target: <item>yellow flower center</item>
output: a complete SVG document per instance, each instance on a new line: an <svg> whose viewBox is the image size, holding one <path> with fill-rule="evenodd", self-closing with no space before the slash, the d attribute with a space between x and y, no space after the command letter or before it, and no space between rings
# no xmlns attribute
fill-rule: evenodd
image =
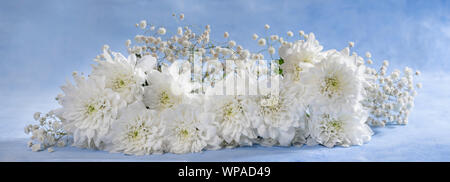
<svg viewBox="0 0 450 182"><path fill-rule="evenodd" d="M332 97L339 92L340 88L340 83L337 77L333 76L330 76L325 78L321 88L321 93L326 95L331 98Z"/></svg>
<svg viewBox="0 0 450 182"><path fill-rule="evenodd" d="M87 112L89 115L92 114L97 111L95 107L92 105L88 105L87 108Z"/></svg>
<svg viewBox="0 0 450 182"><path fill-rule="evenodd" d="M133 84L133 78L129 76L122 74L118 76L112 83L112 88L114 91L118 91L124 88L127 88L132 82Z"/></svg>
<svg viewBox="0 0 450 182"><path fill-rule="evenodd" d="M166 91L162 91L164 92L161 92L160 97L160 101L161 105L163 105L165 107L172 107L173 103L172 103L168 93Z"/></svg>
<svg viewBox="0 0 450 182"><path fill-rule="evenodd" d="M180 134L183 138L187 138L189 134L189 133L186 129L182 129L180 132Z"/></svg>
<svg viewBox="0 0 450 182"><path fill-rule="evenodd" d="M335 120L328 122L327 125L328 128L333 128L335 132L336 131L340 131L343 127L343 123L339 121Z"/></svg>
<svg viewBox="0 0 450 182"><path fill-rule="evenodd" d="M308 57L307 57L302 60L302 61L306 63L312 63L312 59Z"/></svg>

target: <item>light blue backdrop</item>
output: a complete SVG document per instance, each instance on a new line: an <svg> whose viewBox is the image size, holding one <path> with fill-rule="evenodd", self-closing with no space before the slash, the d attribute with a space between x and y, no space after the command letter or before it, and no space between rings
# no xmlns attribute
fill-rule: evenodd
<svg viewBox="0 0 450 182"><path fill-rule="evenodd" d="M311 1L256 1L250 0L232 1L182 1L68 0L17 0L0 2L0 161L31 160L195 160L235 160L330 161L450 161L450 125L449 120L450 86L450 1L429 0L425 1L385 1L367 0L361 1L351 0L333 1L329 0ZM208 23L212 26L214 39L221 40L224 31L230 32L232 38L245 47L256 50L256 44L251 38L251 34L263 32L264 23L271 25L271 33L283 34L290 29L297 34L298 30L313 32L326 49L346 47L348 41L353 41L357 44L354 50L362 54L370 50L375 61L390 60L392 67L401 69L406 65L422 70L423 76L419 79L423 84L424 89L420 90L408 126L376 128L376 134L370 143L361 147L327 149L323 147L285 148L271 148L257 147L208 152L200 154L149 156L139 158L72 148L59 149L56 153L33 153L25 148L26 136L23 132L23 125L32 123L32 114L36 111L44 112L57 107L54 97L60 92L59 88L71 75L72 71L89 72L92 60L100 51L103 44L109 44L112 49L125 53L124 42L140 32L133 25L142 19L146 19L152 24L169 26L168 31L173 31L176 26L170 14L181 12L186 15L185 23L203 26Z"/></svg>

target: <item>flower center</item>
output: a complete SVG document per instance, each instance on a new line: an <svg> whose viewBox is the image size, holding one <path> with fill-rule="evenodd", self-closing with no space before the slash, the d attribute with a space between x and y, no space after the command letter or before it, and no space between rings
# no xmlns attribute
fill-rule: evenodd
<svg viewBox="0 0 450 182"><path fill-rule="evenodd" d="M305 57L302 61L306 63L312 63L312 59L309 57Z"/></svg>
<svg viewBox="0 0 450 182"><path fill-rule="evenodd" d="M189 134L189 133L186 129L182 129L180 132L180 134L183 138L187 138Z"/></svg>
<svg viewBox="0 0 450 182"><path fill-rule="evenodd" d="M163 105L165 107L170 107L174 104L171 101L171 100L168 93L166 91L162 91L160 95L160 101L161 105Z"/></svg>
<svg viewBox="0 0 450 182"><path fill-rule="evenodd" d="M125 75L122 75L118 77L112 82L112 89L115 91L122 90L120 89L127 88L130 83L132 83L132 78L130 78Z"/></svg>
<svg viewBox="0 0 450 182"><path fill-rule="evenodd" d="M331 121L326 124L328 128L332 128L332 131L340 131L343 127L343 123L337 120L332 120L334 121Z"/></svg>
<svg viewBox="0 0 450 182"><path fill-rule="evenodd" d="M147 135L151 134L143 120L145 119L140 116L138 116L131 125L130 123L127 128L128 128L126 136L127 136L130 141L135 141L147 136Z"/></svg>
<svg viewBox="0 0 450 182"><path fill-rule="evenodd" d="M295 65L295 78L294 79L298 81L299 79L300 81L300 72L304 71L303 70L303 68L298 65Z"/></svg>
<svg viewBox="0 0 450 182"><path fill-rule="evenodd" d="M321 88L321 93L326 95L330 98L332 97L339 92L340 88L340 84L338 78L334 76L330 76L325 78Z"/></svg>
<svg viewBox="0 0 450 182"><path fill-rule="evenodd" d="M137 130L133 130L135 131L130 131L128 134L128 136L132 139L136 139L139 135L139 131Z"/></svg>
<svg viewBox="0 0 450 182"><path fill-rule="evenodd" d="M223 109L223 116L225 120L231 119L232 118L237 115L241 110L242 112L242 106L239 104L229 103L225 105Z"/></svg>
<svg viewBox="0 0 450 182"><path fill-rule="evenodd" d="M88 114L92 114L92 113L96 112L96 108L92 105L88 105L87 108L87 112Z"/></svg>
<svg viewBox="0 0 450 182"><path fill-rule="evenodd" d="M267 113L273 113L278 112L281 108L281 104L280 100L278 96L276 96L269 94L271 95L264 96L260 103L264 112Z"/></svg>
<svg viewBox="0 0 450 182"><path fill-rule="evenodd" d="M329 117L331 116L327 114L324 114L323 116L322 125L322 129L329 133L331 133L338 134L342 132L343 128L343 122L337 119Z"/></svg>

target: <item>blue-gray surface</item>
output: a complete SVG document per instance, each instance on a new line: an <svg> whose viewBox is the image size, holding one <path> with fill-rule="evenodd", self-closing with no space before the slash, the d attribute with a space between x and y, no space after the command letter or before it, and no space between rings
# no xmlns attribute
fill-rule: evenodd
<svg viewBox="0 0 450 182"><path fill-rule="evenodd" d="M19 0L0 2L0 11L0 161L450 161L450 59L450 1L279 1L130 1L86 1L82 0L72 1L59 0L51 1L28 1ZM391 60L392 67L401 69L402 66L409 65L413 68L423 70L423 75L416 80L423 83L410 117L409 124L405 126L390 126L383 128L374 128L375 134L370 142L366 145L347 148L337 147L331 149L319 146L289 147L266 147L256 146L181 155L170 154L146 156L130 156L70 147L57 149L54 153L43 152L35 153L26 148L27 137L23 132L23 126L32 123L32 114L36 111L45 112L58 106L52 98L60 92L59 88L74 70L89 72L89 65L103 44L109 44L112 49L124 52L124 42L138 32L132 25L142 19L158 25L166 25L170 28L176 27L170 15L175 12L184 12L187 18L186 23L199 25L210 24L213 28L213 37L220 40L223 31L228 31L233 39L245 46L255 50L257 44L251 40L251 35L256 32L263 32L262 26L266 23L271 24L271 33L283 34L288 30L294 31L300 29L315 32L316 36L326 49L345 47L348 40L356 43L355 51L361 53L371 51L375 61Z"/></svg>

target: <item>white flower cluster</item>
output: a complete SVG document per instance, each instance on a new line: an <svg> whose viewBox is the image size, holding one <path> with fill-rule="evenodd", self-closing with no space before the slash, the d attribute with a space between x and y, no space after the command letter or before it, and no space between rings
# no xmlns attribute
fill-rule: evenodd
<svg viewBox="0 0 450 182"><path fill-rule="evenodd" d="M50 153L54 151L53 147L55 146L59 147L63 147L67 145L70 141L70 139L66 132L64 131L61 119L56 116L55 115L54 111L51 111L44 115L43 116L40 112L36 112L33 117L35 121L39 122L39 124L33 125L28 125L23 129L26 134L31 134L31 140L26 145L34 151L39 151L47 149Z"/></svg>
<svg viewBox="0 0 450 182"><path fill-rule="evenodd" d="M135 46L130 39L126 41L129 57L110 51L109 46L104 46L102 54L96 57L92 73L86 77L75 72L73 76L75 84L68 82L62 89L64 93L56 97L61 107L45 117L36 116L37 121L43 120L40 125L26 127L26 133L33 132L32 139L37 139L42 145L30 144L34 152L60 143L62 137L71 138L74 146L138 155L157 154L168 152L175 153L199 152L204 150L258 144L268 146L312 145L319 144L329 147L361 145L370 140L373 133L369 125L383 125L389 122L405 124L416 94L413 84L413 72L407 67L402 78L398 70L386 75L387 61L378 72L369 66L372 62L370 53L366 53L367 60L350 51L354 43L340 51L323 49L313 34L299 31L300 40L288 41L295 35L291 30L286 33L287 37L276 35L261 37L255 33L252 37L263 50L253 53L230 39L230 32L222 33L226 41L218 42L210 40L211 29L209 25L197 33L192 25L180 26L171 37L165 27L156 27L144 20L135 25L145 33L135 37ZM179 14L177 19L184 20L184 14ZM269 31L270 25L265 25L265 31ZM263 60L266 55L271 60Z"/></svg>
<svg viewBox="0 0 450 182"><path fill-rule="evenodd" d="M377 126L383 126L388 123L404 124L408 124L408 117L410 110L414 105L414 98L417 94L414 87L421 88L422 85L419 83L414 86L413 79L414 74L419 77L420 71L413 73L412 68L406 67L402 75L400 70L394 70L390 75L386 74L387 68L389 65L389 61L384 61L382 67L377 71L372 68L367 68L366 72L369 76L369 84L366 88L367 94L366 98L363 102L364 106L370 111L370 115L368 119L369 124Z"/></svg>

